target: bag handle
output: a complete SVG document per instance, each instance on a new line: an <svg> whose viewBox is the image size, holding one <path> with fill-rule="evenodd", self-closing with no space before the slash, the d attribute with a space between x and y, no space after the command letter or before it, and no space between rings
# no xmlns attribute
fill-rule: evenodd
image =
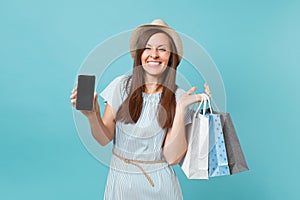
<svg viewBox="0 0 300 200"><path fill-rule="evenodd" d="M198 106L198 107L195 113L194 118L196 117L200 110L203 103L204 103L204 109L206 106L206 99L204 98L207 98L203 95L206 95L203 93L201 94L200 94L202 97L202 99ZM205 110L203 114L204 116L205 114Z"/></svg>
<svg viewBox="0 0 300 200"><path fill-rule="evenodd" d="M210 113L214 113L211 111L213 111L211 105L209 97L204 93L201 94L202 98L201 102L200 102L198 107L195 113L196 114L198 114L200 112L201 106L203 103L204 101L203 109L204 107L202 115L205 115L206 113L206 102L208 102L209 110L210 108Z"/></svg>
<svg viewBox="0 0 300 200"><path fill-rule="evenodd" d="M203 96L207 99L205 100L209 102L208 103L209 109L211 114L213 114L213 110L211 106L210 99L207 94L203 93ZM203 112L205 115L206 109L206 105L205 108Z"/></svg>

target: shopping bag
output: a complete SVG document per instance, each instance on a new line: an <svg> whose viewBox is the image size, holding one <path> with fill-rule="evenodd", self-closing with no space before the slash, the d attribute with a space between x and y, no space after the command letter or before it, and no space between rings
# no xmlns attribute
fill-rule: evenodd
<svg viewBox="0 0 300 200"><path fill-rule="evenodd" d="M187 126L186 135L187 133L187 140L188 146L187 151L184 157L179 164L181 168L185 174L189 179L208 179L208 158L209 136L209 119L205 114L200 114L200 109L203 104L205 109L206 106L206 102L203 97L196 111L193 110L193 116L192 123Z"/></svg>
<svg viewBox="0 0 300 200"><path fill-rule="evenodd" d="M227 113L215 112L220 114L221 123L222 125L222 129L224 134L225 144L226 146L229 165L230 170L231 174L233 174L249 170L243 152L237 135L230 115L231 114Z"/></svg>
<svg viewBox="0 0 300 200"><path fill-rule="evenodd" d="M214 111L211 107L211 109L212 110L208 109L204 112L209 113L213 112L212 113L220 115L221 124L223 133L226 150L229 168L230 170L230 174L233 174L249 170L249 169L244 156L239 140L234 126L231 118L230 113L224 112L220 112Z"/></svg>
<svg viewBox="0 0 300 200"><path fill-rule="evenodd" d="M208 166L208 172L209 177L222 176L226 175L230 175L227 156L222 128L221 124L220 115L218 114L213 113L209 99L207 95L206 99L207 98L209 109L208 107L209 111L206 115L209 117L209 145Z"/></svg>

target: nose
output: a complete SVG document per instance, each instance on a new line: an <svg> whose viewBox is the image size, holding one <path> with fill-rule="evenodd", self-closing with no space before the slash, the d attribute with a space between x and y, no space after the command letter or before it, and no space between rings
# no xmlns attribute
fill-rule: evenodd
<svg viewBox="0 0 300 200"><path fill-rule="evenodd" d="M152 49L150 53L150 56L153 58L158 58L158 53L157 49Z"/></svg>

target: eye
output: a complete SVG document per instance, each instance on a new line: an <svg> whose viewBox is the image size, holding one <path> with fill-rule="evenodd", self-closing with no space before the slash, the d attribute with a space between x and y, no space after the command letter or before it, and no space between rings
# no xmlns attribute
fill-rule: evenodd
<svg viewBox="0 0 300 200"><path fill-rule="evenodd" d="M167 49L161 48L160 47L159 51L165 52L166 50Z"/></svg>
<svg viewBox="0 0 300 200"><path fill-rule="evenodd" d="M152 48L149 47L147 47L143 50L150 50Z"/></svg>

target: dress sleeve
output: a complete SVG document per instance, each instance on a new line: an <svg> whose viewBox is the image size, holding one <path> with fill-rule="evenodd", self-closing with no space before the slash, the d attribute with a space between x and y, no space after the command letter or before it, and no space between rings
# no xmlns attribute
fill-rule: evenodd
<svg viewBox="0 0 300 200"><path fill-rule="evenodd" d="M184 119L184 125L186 125L192 123L192 110L189 108L187 108ZM176 102L178 101L182 94L183 95L186 91L178 87L175 94L176 98Z"/></svg>
<svg viewBox="0 0 300 200"><path fill-rule="evenodd" d="M99 94L104 100L104 103L108 104L113 108L115 113L116 113L122 103L124 99L124 91L123 84L127 76L126 75L123 75L116 77L113 81L109 83L107 87Z"/></svg>

